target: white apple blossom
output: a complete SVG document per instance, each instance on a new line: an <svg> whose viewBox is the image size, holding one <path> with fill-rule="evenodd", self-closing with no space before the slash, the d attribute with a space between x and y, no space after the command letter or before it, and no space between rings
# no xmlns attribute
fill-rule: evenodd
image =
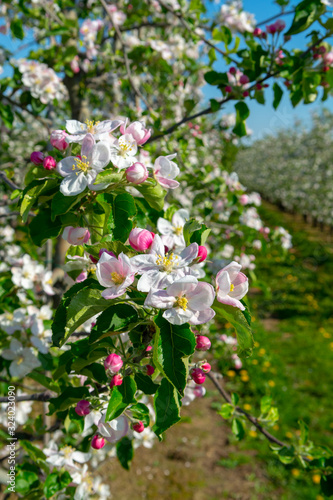
<svg viewBox="0 0 333 500"><path fill-rule="evenodd" d="M30 348L24 348L22 344L16 339L12 339L10 344L10 348L2 351L1 355L4 359L13 361L12 362L9 367L9 371L12 377L16 377L21 378L25 376L33 370L41 365L40 361L35 356Z"/></svg>
<svg viewBox="0 0 333 500"><path fill-rule="evenodd" d="M189 266L198 255L198 245L194 242L186 248L178 255L171 253L165 254L165 247L159 235L155 235L155 237L148 254L142 254L131 258L131 262L137 273L142 275L138 282L137 287L139 291L148 292L152 289L163 289L172 283L177 279L184 276L187 273L191 273Z"/></svg>
<svg viewBox="0 0 333 500"><path fill-rule="evenodd" d="M88 133L94 136L95 140L101 140L105 135L110 133L121 125L124 122L120 120L107 120L100 122L99 121L95 122L90 120L86 120L85 123L80 122L76 120L66 120L66 129L68 133L66 139L68 143L81 143Z"/></svg>
<svg viewBox="0 0 333 500"><path fill-rule="evenodd" d="M64 178L60 186L61 193L65 196L74 196L84 191L87 187L92 190L97 190L103 188L103 185L94 185L97 175L110 162L110 154L108 145L103 142L96 143L92 134L87 133L82 142L81 158L70 156L63 159L57 165L57 170Z"/></svg>
<svg viewBox="0 0 333 500"><path fill-rule="evenodd" d="M81 452L70 446L66 445L59 450L57 444L51 441L48 448L44 448L43 451L47 457L46 462L55 467L60 469L63 467L69 468L78 469L78 467L74 462L82 464L86 462L90 459L91 455L90 453L85 453Z"/></svg>
<svg viewBox="0 0 333 500"><path fill-rule="evenodd" d="M27 312L24 308L19 308L11 312L7 311L0 315L0 328L8 334L12 334L16 331L20 331L24 329L27 318Z"/></svg>
<svg viewBox="0 0 333 500"><path fill-rule="evenodd" d="M113 443L117 442L124 437L128 433L129 429L128 419L124 415L120 415L119 417L108 422L105 422L105 412L98 424L98 431L101 436L105 437L108 442Z"/></svg>
<svg viewBox="0 0 333 500"><path fill-rule="evenodd" d="M152 289L149 293L145 301L145 305L166 310L163 314L164 318L171 323L177 325L181 325L188 322L193 325L203 324L209 321L215 316L215 312L210 307L213 303L215 296L214 288L209 284L204 282L200 282L193 276L186 276L170 284L166 290L156 290Z"/></svg>
<svg viewBox="0 0 333 500"><path fill-rule="evenodd" d="M137 153L137 143L131 134L126 134L121 136L112 143L110 147L110 157L112 162L117 168L122 169L130 167L134 163L136 162L135 156Z"/></svg>
<svg viewBox="0 0 333 500"><path fill-rule="evenodd" d="M167 189L174 189L179 187L179 182L173 179L178 175L179 175L180 171L177 165L172 161L176 156L176 154L172 154L165 156L161 156L157 158L153 166L153 175L157 182L163 187Z"/></svg>
<svg viewBox="0 0 333 500"><path fill-rule="evenodd" d="M246 294L248 290L248 279L241 271L242 266L234 261L218 272L216 277L217 299L219 302L236 307L242 310L246 310L244 306L240 301Z"/></svg>
<svg viewBox="0 0 333 500"><path fill-rule="evenodd" d="M133 435L135 439L133 444L135 449L139 447L139 446L143 446L146 448L150 449L152 448L154 444L154 440L156 439L156 434L152 431L150 427L146 427L141 433L133 432Z"/></svg>
<svg viewBox="0 0 333 500"><path fill-rule="evenodd" d="M104 251L96 266L96 276L100 284L107 288L102 292L102 296L106 299L112 299L123 295L128 287L132 284L134 280L135 270L132 266L131 261L128 256L123 253L123 252L119 254L118 258L113 257Z"/></svg>
<svg viewBox="0 0 333 500"><path fill-rule="evenodd" d="M157 222L157 228L161 235L162 242L169 250L175 247L179 247L181 248L185 247L185 241L183 235L183 228L186 222L190 217L188 210L184 209L180 209L173 214L171 222L163 218L159 218Z"/></svg>

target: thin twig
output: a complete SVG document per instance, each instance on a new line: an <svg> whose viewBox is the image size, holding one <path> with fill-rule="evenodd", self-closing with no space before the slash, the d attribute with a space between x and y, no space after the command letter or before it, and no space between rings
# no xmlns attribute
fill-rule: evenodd
<svg viewBox="0 0 333 500"><path fill-rule="evenodd" d="M115 30L115 31L120 43L124 58L127 75L129 81L134 93L143 101L147 108L151 111L151 108L148 103L146 99L141 92L137 87L132 77L131 72L130 64L127 53L127 49L126 45L123 40L121 32L118 26L113 21L112 16L108 9L108 5L104 0L100 0L101 3L106 13L109 18L111 25Z"/></svg>
<svg viewBox="0 0 333 500"><path fill-rule="evenodd" d="M244 415L270 442L282 447L289 447L287 444L281 441L277 438L271 434L265 429L261 425L256 418L251 415L247 412L238 406L235 406L236 411ZM232 400L231 397L218 382L212 373L207 373L208 378L212 381L215 386L224 399L230 404L232 404Z"/></svg>
<svg viewBox="0 0 333 500"><path fill-rule="evenodd" d="M4 182L9 186L11 190L21 190L21 189L17 184L12 181L6 176L5 172L1 171L0 172L0 179Z"/></svg>
<svg viewBox="0 0 333 500"><path fill-rule="evenodd" d="M284 12L280 12L280 13L273 16L265 20L258 23L257 24L258 27L270 22L282 16L283 16L295 13L295 9L292 10Z"/></svg>

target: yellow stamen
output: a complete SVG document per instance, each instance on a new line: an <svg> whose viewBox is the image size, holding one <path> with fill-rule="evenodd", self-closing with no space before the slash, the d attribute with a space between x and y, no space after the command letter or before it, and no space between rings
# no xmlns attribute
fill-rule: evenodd
<svg viewBox="0 0 333 500"><path fill-rule="evenodd" d="M163 257L159 254L158 256L157 254L156 265L161 266L163 271L170 272L173 270L174 266L176 266L180 263L178 263L179 257L174 255L174 253L170 253L172 254Z"/></svg>
<svg viewBox="0 0 333 500"><path fill-rule="evenodd" d="M133 151L133 148L131 144L127 142L126 142L120 138L118 142L119 146L119 154L124 157Z"/></svg>
<svg viewBox="0 0 333 500"><path fill-rule="evenodd" d="M73 447L68 445L67 445L62 448L61 449L62 453L64 454L65 458L67 458L75 451Z"/></svg>
<svg viewBox="0 0 333 500"><path fill-rule="evenodd" d="M173 229L175 234L179 236L180 235L183 233L183 228L184 227L180 226L175 227L174 225Z"/></svg>
<svg viewBox="0 0 333 500"><path fill-rule="evenodd" d="M175 302L174 307L179 307L185 311L186 311L187 307L188 300L184 297L178 297Z"/></svg>
<svg viewBox="0 0 333 500"><path fill-rule="evenodd" d="M21 357L17 360L17 364L19 365L24 361L24 357L23 356L19 356Z"/></svg>
<svg viewBox="0 0 333 500"><path fill-rule="evenodd" d="M230 291L231 293L234 289L235 288L233 284L231 284L230 287Z"/></svg>
<svg viewBox="0 0 333 500"><path fill-rule="evenodd" d="M116 272L112 272L111 274L111 278L113 282L117 285L119 285L123 283L125 279L123 276Z"/></svg>
<svg viewBox="0 0 333 500"><path fill-rule="evenodd" d="M74 171L77 169L81 170L82 172L87 173L90 167L90 165L88 161L83 161L88 159L87 158L87 157L83 155L82 157L82 161L80 158L75 158L75 164L73 164L72 169ZM76 172L76 175L78 175L78 172Z"/></svg>
<svg viewBox="0 0 333 500"><path fill-rule="evenodd" d="M97 121L98 122L91 121L87 119L85 122L85 125L86 123L88 133L94 133L94 130L95 126L96 126L101 122Z"/></svg>

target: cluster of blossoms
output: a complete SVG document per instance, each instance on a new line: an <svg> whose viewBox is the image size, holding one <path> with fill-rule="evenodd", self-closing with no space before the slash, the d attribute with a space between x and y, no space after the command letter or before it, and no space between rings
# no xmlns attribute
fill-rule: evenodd
<svg viewBox="0 0 333 500"><path fill-rule="evenodd" d="M254 15L243 10L243 2L240 0L231 0L222 5L220 12L219 20L222 25L227 27L233 32L238 32L242 33L247 32L253 32L255 27L256 23Z"/></svg>
<svg viewBox="0 0 333 500"><path fill-rule="evenodd" d="M60 100L67 99L67 91L61 80L53 69L49 68L46 64L31 60L23 59L18 60L13 62L22 74L22 79L23 85L29 89L33 97L39 99L44 104L52 103L54 99Z"/></svg>
<svg viewBox="0 0 333 500"><path fill-rule="evenodd" d="M80 28L80 32L83 37L83 42L86 49L86 55L89 60L95 58L98 52L98 47L96 44L96 40L98 32L103 28L103 21L99 19L96 20L86 19L82 24Z"/></svg>

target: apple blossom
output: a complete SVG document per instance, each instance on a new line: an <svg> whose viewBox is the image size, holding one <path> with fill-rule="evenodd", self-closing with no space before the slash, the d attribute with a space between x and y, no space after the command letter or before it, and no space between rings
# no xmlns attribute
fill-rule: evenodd
<svg viewBox="0 0 333 500"><path fill-rule="evenodd" d="M80 400L76 405L75 409L74 409L77 414L77 415L82 416L88 415L90 412L90 405L89 401L84 400Z"/></svg>
<svg viewBox="0 0 333 500"><path fill-rule="evenodd" d="M112 377L110 384L110 388L113 388L114 386L118 386L122 385L123 381L123 379L122 375L118 374Z"/></svg>
<svg viewBox="0 0 333 500"><path fill-rule="evenodd" d="M109 371L112 375L116 373L122 368L123 364L122 357L114 353L112 353L105 359L104 364L105 370Z"/></svg>
<svg viewBox="0 0 333 500"><path fill-rule="evenodd" d="M146 129L144 124L138 121L134 121L127 126L126 122L120 126L120 130L121 134L125 135L126 134L131 134L134 139L138 145L143 145L150 138L151 134L151 129Z"/></svg>
<svg viewBox="0 0 333 500"><path fill-rule="evenodd" d="M243 311L245 307L240 301L246 294L248 290L248 278L244 274L240 272L242 266L234 261L218 272L216 277L217 299L219 302L236 307L237 307Z"/></svg>
<svg viewBox="0 0 333 500"><path fill-rule="evenodd" d="M66 135L67 142L70 143L74 142L80 144L87 135L93 135L95 140L103 140L106 134L110 133L119 127L124 121L118 120L107 120L100 122L95 122L90 120L86 120L84 124L76 120L66 120L66 128L68 132Z"/></svg>
<svg viewBox="0 0 333 500"><path fill-rule="evenodd" d="M164 318L171 323L177 325L181 325L188 322L193 325L203 324L209 321L215 316L215 312L210 307L214 301L215 295L213 287L209 283L200 282L193 276L186 276L170 284L166 290L157 290L151 289L145 301L145 305L148 306L166 310L163 314Z"/></svg>
<svg viewBox="0 0 333 500"><path fill-rule="evenodd" d="M123 414L117 418L107 422L105 422L105 412L101 418L98 424L98 431L100 435L107 439L108 442L113 443L118 441L128 434L129 428L128 420Z"/></svg>
<svg viewBox="0 0 333 500"><path fill-rule="evenodd" d="M32 371L34 369L41 366L41 362L35 356L30 348L24 348L21 342L14 338L11 341L9 349L4 349L1 355L4 359L13 361L12 362L9 367L9 371L12 377L22 378Z"/></svg>
<svg viewBox="0 0 333 500"><path fill-rule="evenodd" d="M130 134L126 134L117 139L113 142L110 147L110 157L111 161L117 168L121 169L128 168L136 162L135 156L137 153L137 144L132 135Z"/></svg>
<svg viewBox="0 0 333 500"><path fill-rule="evenodd" d="M173 179L180 173L178 166L171 160L177 156L176 154L172 154L167 156L161 156L157 158L153 166L153 173L154 177L159 184L163 187L167 189L174 189L179 187L179 182Z"/></svg>
<svg viewBox="0 0 333 500"><path fill-rule="evenodd" d="M38 151L35 151L31 153L30 158L31 162L35 164L36 165L42 165L43 163L44 158L44 154L43 153Z"/></svg>
<svg viewBox="0 0 333 500"><path fill-rule="evenodd" d="M132 426L133 430L138 433L142 433L143 432L145 428L143 422L141 421L137 422L139 423L134 423Z"/></svg>
<svg viewBox="0 0 333 500"><path fill-rule="evenodd" d="M88 229L85 228L68 226L64 229L62 236L69 244L75 246L80 245L84 245L82 244L87 243L90 237L90 233Z"/></svg>
<svg viewBox="0 0 333 500"><path fill-rule="evenodd" d="M141 252L148 250L151 246L154 240L155 234L145 229L135 228L131 230L129 237L129 243L134 250Z"/></svg>
<svg viewBox="0 0 333 500"><path fill-rule="evenodd" d="M56 130L51 132L50 141L50 142L52 146L60 151L64 151L66 150L68 146L68 142L66 140L67 134L65 131L61 130Z"/></svg>
<svg viewBox="0 0 333 500"><path fill-rule="evenodd" d="M96 276L100 284L107 288L102 292L102 296L106 299L112 299L123 295L128 287L132 284L134 280L135 270L132 266L131 261L123 252L117 258L113 257L104 251L97 265Z"/></svg>
<svg viewBox="0 0 333 500"><path fill-rule="evenodd" d="M142 275L138 282L137 287L139 291L148 292L152 289L159 289L164 288L180 277L184 276L186 272L192 273L188 265L196 259L198 252L198 245L194 243L185 248L178 256L173 253L165 254L165 248L159 235L155 235L153 243L150 249L149 254L139 255L131 258L131 262L137 273Z"/></svg>
<svg viewBox="0 0 333 500"><path fill-rule="evenodd" d="M110 157L109 147L106 143L100 142L96 144L92 134L87 133L82 141L81 158L70 156L65 158L58 163L57 170L64 178L60 186L61 193L65 196L74 196L84 191L86 187L93 190L99 190L101 185L94 185L97 174L103 170L105 166L109 163Z"/></svg>
<svg viewBox="0 0 333 500"><path fill-rule="evenodd" d="M204 383L206 378L206 377L202 369L198 368L195 368L190 371L190 375L192 379L195 383L200 385Z"/></svg>
<svg viewBox="0 0 333 500"><path fill-rule="evenodd" d="M105 439L102 437L98 435L94 435L96 436L93 436L91 443L92 448L96 449L100 449L104 447L105 445Z"/></svg>
<svg viewBox="0 0 333 500"><path fill-rule="evenodd" d="M136 448L140 446L141 445L146 448L151 449L153 446L154 441L156 438L156 434L148 427L147 427L140 433L134 431L133 434L134 438L134 448Z"/></svg>
<svg viewBox="0 0 333 500"><path fill-rule="evenodd" d="M161 235L162 242L170 249L174 247L185 247L185 241L183 235L183 228L186 222L190 217L188 210L184 209L180 209L173 214L171 222L163 218L159 218L157 222L157 228Z"/></svg>
<svg viewBox="0 0 333 500"><path fill-rule="evenodd" d="M136 162L131 166L126 169L126 177L127 181L132 183L135 184L139 184L143 183L147 179L149 174L148 173L147 167L143 164L139 162Z"/></svg>
<svg viewBox="0 0 333 500"><path fill-rule="evenodd" d="M82 464L86 462L90 459L91 455L90 453L84 453L77 450L71 446L67 445L58 450L57 445L51 441L48 448L43 449L44 454L48 457L46 460L47 463L59 469L63 467L68 467L72 469L77 469L75 462Z"/></svg>
<svg viewBox="0 0 333 500"><path fill-rule="evenodd" d="M57 164L56 165L56 160L52 157L50 156L48 156L44 158L43 163L43 167L47 170L52 170L56 168Z"/></svg>

